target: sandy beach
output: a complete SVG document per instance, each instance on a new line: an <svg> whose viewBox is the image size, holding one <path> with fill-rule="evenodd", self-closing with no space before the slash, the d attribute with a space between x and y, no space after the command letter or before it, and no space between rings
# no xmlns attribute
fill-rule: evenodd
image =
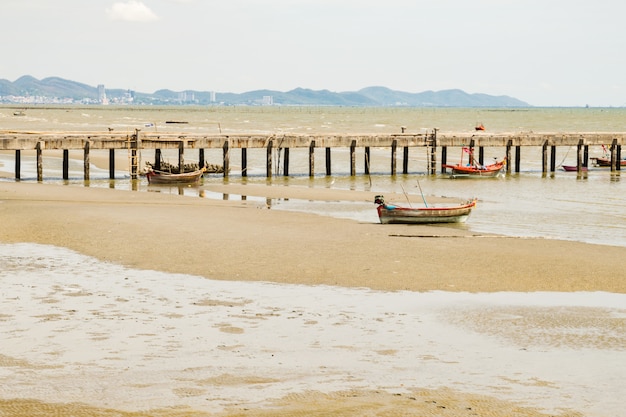
<svg viewBox="0 0 626 417"><path fill-rule="evenodd" d="M389 290L427 291L434 290L481 292L507 291L601 291L626 293L626 282L621 275L626 248L542 239L525 239L472 234L462 229L442 227L368 224L307 214L270 210L264 204L252 201L220 201L171 195L26 183L2 183L0 212L4 221L0 239L4 242L32 242L66 247L87 255L132 267L204 276L208 278L232 280L254 280L306 284L321 284ZM210 185L212 191L241 195L318 200L373 201L373 193L272 186L240 185Z"/></svg>
<svg viewBox="0 0 626 417"><path fill-rule="evenodd" d="M477 293L519 292L587 292L626 293L623 265L626 248L543 239L516 238L472 233L464 229L446 227L385 225L274 210L258 200L223 201L163 194L30 183L0 182L0 244L32 243L66 248L89 257L126 268L190 275L229 282L264 282L385 291ZM566 409L552 411L497 396L477 393L470 387L457 386L426 389L420 386L405 386L403 392L368 389L357 383L358 388L328 392L310 387L298 393L272 397L270 403L255 400L237 407L229 406L215 412L194 405L180 408L185 398L195 394L179 392L182 403L143 408L125 408L123 401L105 406L84 401L52 400L51 395L31 396L24 390L0 389L0 415L13 416L51 415L98 416L171 416L206 415L223 416L316 415L525 416L603 416ZM291 187L231 184L206 186L209 191L237 195L327 201L373 201L373 193ZM42 356L34 363L0 351L0 369L28 371L30 378L45 378L47 368L56 366L53 355ZM255 386L264 382L262 376L222 375L220 380L212 382L215 386L236 384ZM620 317L603 316L613 330L624 335L625 317L623 309ZM594 348L625 352L624 338ZM588 328L584 315L572 315L571 329ZM497 335L506 330L491 322L489 331ZM542 318L542 327L551 328L550 315ZM0 320L9 320L10 312L3 307ZM228 328L225 323L221 332L239 332L238 327ZM554 328L563 316L554 314ZM615 387L617 399L624 389ZM50 378L49 384L64 383ZM378 356L394 355L391 350Z"/></svg>

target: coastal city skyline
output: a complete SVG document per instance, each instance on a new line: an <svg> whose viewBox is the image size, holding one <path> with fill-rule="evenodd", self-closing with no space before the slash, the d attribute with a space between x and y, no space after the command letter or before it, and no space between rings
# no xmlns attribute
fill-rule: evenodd
<svg viewBox="0 0 626 417"><path fill-rule="evenodd" d="M235 105L271 106L276 105L303 106L412 107L530 107L527 103L510 96L493 96L481 93L469 94L461 90L429 91L414 93L392 90L378 85L351 92L333 92L326 90L295 89L285 92L270 90L257 90L241 93L190 90L178 91L163 89L150 93L117 88L108 89L104 84L99 84L95 87L79 82L58 77L50 77L40 80L26 74L13 82L0 78L0 104L31 104L136 105Z"/></svg>
<svg viewBox="0 0 626 417"><path fill-rule="evenodd" d="M162 88L178 91L196 90L240 93L261 89L288 91L298 88L339 92L356 91L373 85L412 93L458 89L471 93L511 96L535 106L626 106L626 80L621 71L626 61L622 51L626 32L620 20L626 5L606 0L592 2L554 0L550 2L511 0L505 2L445 0L438 2L395 0L384 4L368 0L320 1L248 0L207 2L195 0L94 0L87 5L82 1L9 0L3 3L0 23L2 35L20 34L18 42L5 42L1 47L0 79L13 81L26 73L37 78L58 77L148 93Z"/></svg>

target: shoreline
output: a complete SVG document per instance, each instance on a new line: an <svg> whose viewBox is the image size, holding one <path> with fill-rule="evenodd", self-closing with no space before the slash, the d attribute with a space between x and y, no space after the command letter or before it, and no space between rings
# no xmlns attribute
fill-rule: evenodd
<svg viewBox="0 0 626 417"><path fill-rule="evenodd" d="M385 225L270 209L262 202L184 198L177 195L32 183L0 182L0 243L30 242L66 248L108 263L138 270L179 273L221 281L282 283L335 288L368 288L392 293L444 291L448 293L549 292L602 292L626 294L626 282L621 276L626 248L546 239L524 239L482 234L479 238L467 229L435 226ZM196 384L213 386L216 390L237 387L250 392L247 401L213 412L188 404L198 404L206 388L180 388L182 376L174 377L171 369L153 370L140 392L150 398L140 410L131 410L110 398L105 408L98 402L65 400L51 401L43 392L19 391L20 395L0 393L0 410L14 417L29 416L39 412L92 416L287 416L312 413L345 417L371 412L375 415L427 415L432 417L486 415L494 417L594 416L606 417L610 414L585 414L565 408L547 411L527 400L524 404L478 393L472 384L459 384L453 376L447 385L435 390L412 385L373 390L359 380L359 368L351 369L345 377L347 389L329 392L322 386L260 400L263 384L276 385L278 381L254 375L255 369L220 366L222 373L200 372ZM171 296L149 297L144 291L150 284L141 282L134 292L123 292L124 274L119 284L111 284L110 309L96 309L92 300L106 300L99 291L38 296L25 296L39 287L25 282L21 301L4 301L32 309L23 320L37 319L56 339L42 342L42 352L60 348L63 337L68 338L64 360L47 354L30 361L0 349L0 366L19 375L26 385L34 383L29 378L45 381L52 369L64 376L49 383L61 389L80 383L70 371L75 364L81 364L83 351L74 345L85 338L64 329L76 328L91 337L87 351L125 350L126 341L115 343L122 323L146 321L192 339L198 329L183 331L192 315L169 312L159 305ZM498 339L510 331L511 323L496 318L520 316L529 321L529 335L540 328L550 332L568 322L566 329L584 332L586 341L596 327L588 322L588 308L546 309L529 307L525 310L504 308L489 319L488 337ZM205 187L219 193L324 201L345 200L371 202L375 193L260 185L220 184ZM214 324L218 328L217 351L235 352L246 347L259 359L268 354L255 342L241 342L236 335L254 334L252 323L278 317L276 307L266 319L267 305L255 315L251 306L242 311L236 302L233 313ZM117 375L124 375L125 383L137 390L135 375L147 378L138 368L152 364L149 350L140 347L128 354L149 357L130 368L115 368L109 361L88 363L98 371L84 374L90 384L116 385ZM470 336L492 314L479 309L472 315L457 319ZM428 381L427 363L455 363L453 357L441 351L432 357L421 351L419 374ZM558 387L549 379L537 377L519 381L520 392L533 386L541 391L544 383L558 396ZM214 294L201 303L208 308L233 308L233 302ZM281 364L276 368L291 375L279 382L306 385L295 377L302 369ZM377 350L369 360L383 363L399 354L397 348ZM69 314L42 316L44 311L89 311L96 316L85 320ZM81 285L81 281L71 277L50 285L49 291ZM178 398L166 407L155 407L161 389ZM146 303L122 310L121 298L155 304L154 310L145 310ZM128 334L129 339L160 335L142 326ZM522 378L503 367L500 377L515 390L515 379ZM602 327L623 323L606 312L601 315ZM525 342L514 353L516 360L529 360ZM166 357L175 357L165 339L153 347L164 350ZM386 320L374 333L386 334L395 326ZM427 336L403 333L404 344ZM339 310L326 313L335 321L346 315ZM106 337L102 324L111 323L116 330ZM350 350L350 344L361 342L357 339L333 347ZM111 321L97 319L117 312L121 316ZM302 321L301 332L320 319ZM175 282L160 281L170 293ZM191 349L193 344L179 341L180 348ZM126 394L119 388L112 391L121 399ZM350 325L362 327L365 316ZM576 351L584 346L566 342ZM183 355L178 359L193 362L194 358ZM392 304L389 311L404 316ZM554 350L548 345L545 361ZM331 366L318 372L337 371ZM322 329L337 329L336 323ZM10 306L3 320L10 318ZM303 310L311 316L316 310ZM14 338L22 337L16 328ZM199 353L208 347L201 343Z"/></svg>
<svg viewBox="0 0 626 417"><path fill-rule="evenodd" d="M162 194L26 183L1 183L0 188L0 215L6 220L0 236L2 242L30 242L66 247L101 260L119 263L130 267L198 275L213 279L263 281L317 285L321 284L389 290L429 291L434 290L481 292L510 291L599 291L626 293L626 282L619 277L626 248L557 240L507 237L482 234L477 238L469 231L459 228L419 225L385 225L332 218L311 214L268 209L265 204L252 201L221 201ZM211 185L208 190L238 194L329 201L337 198L371 202L374 193L345 191L259 185ZM551 279L545 280L545 271L550 271ZM454 264L450 265L450 256L456 257Z"/></svg>

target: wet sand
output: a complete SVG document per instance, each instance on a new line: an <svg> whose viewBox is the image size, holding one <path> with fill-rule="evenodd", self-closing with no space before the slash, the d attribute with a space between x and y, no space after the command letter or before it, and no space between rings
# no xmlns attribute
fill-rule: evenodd
<svg viewBox="0 0 626 417"><path fill-rule="evenodd" d="M29 242L64 247L98 259L131 268L188 274L212 279L232 281L264 281L292 284L337 286L347 288L367 288L384 291L428 291L437 290L474 293L508 291L524 292L545 291L572 292L580 291L626 293L626 281L622 274L625 248L541 239L524 239L474 234L462 228L422 226L384 225L273 210L259 201L220 201L163 194L39 184L2 182L0 186L0 243ZM425 389L415 385L398 392L363 388L346 391L320 392L311 388L301 393L276 396L269 409L266 403L251 403L220 411L210 411L194 408L181 409L179 404L150 411L146 408L128 410L112 402L108 408L79 402L38 401L38 396L0 394L0 410L6 415L16 416L42 414L107 415L230 415L264 416L269 415L456 415L506 416L579 415L574 411L545 412L530 404L520 404L491 396L478 395L460 387ZM372 202L372 193L273 186L218 185L207 187L214 192L276 198L300 198L323 201L345 200ZM16 367L26 370L35 377L44 378L46 370L0 351L0 370ZM236 384L253 385L260 382L235 375ZM54 358L40 361L52 367ZM226 378L215 385L234 383ZM179 392L181 398L195 394ZM615 325L624 326L622 317Z"/></svg>
<svg viewBox="0 0 626 417"><path fill-rule="evenodd" d="M483 292L504 291L602 291L626 293L626 281L622 276L625 248L543 239L525 239L473 234L462 228L412 225L385 225L273 210L258 201L221 201L172 195L27 183L2 183L0 190L0 214L3 220L0 242L29 242L62 246L99 259L138 268L190 274L225 280L255 280L316 285L321 284L389 290L425 291L430 290ZM329 201L345 200L373 202L373 193L274 186L217 185L207 187L212 191L236 194Z"/></svg>

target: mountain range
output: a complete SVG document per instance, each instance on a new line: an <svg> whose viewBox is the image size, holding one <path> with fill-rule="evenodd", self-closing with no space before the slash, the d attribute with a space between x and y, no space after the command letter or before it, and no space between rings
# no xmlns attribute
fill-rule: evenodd
<svg viewBox="0 0 626 417"><path fill-rule="evenodd" d="M375 86L351 92L337 92L299 88L284 92L272 90L256 90L242 93L214 92L187 90L178 92L166 89L157 90L153 93L142 93L125 89L105 89L106 101L112 104L162 105L277 105L346 106L395 106L418 107L530 107L528 103L509 96L496 96L478 93L470 94L458 89L412 93L393 90L385 87ZM99 88L57 77L50 77L39 80L31 76L25 75L13 82L0 78L0 103L66 103L103 104L103 97Z"/></svg>

